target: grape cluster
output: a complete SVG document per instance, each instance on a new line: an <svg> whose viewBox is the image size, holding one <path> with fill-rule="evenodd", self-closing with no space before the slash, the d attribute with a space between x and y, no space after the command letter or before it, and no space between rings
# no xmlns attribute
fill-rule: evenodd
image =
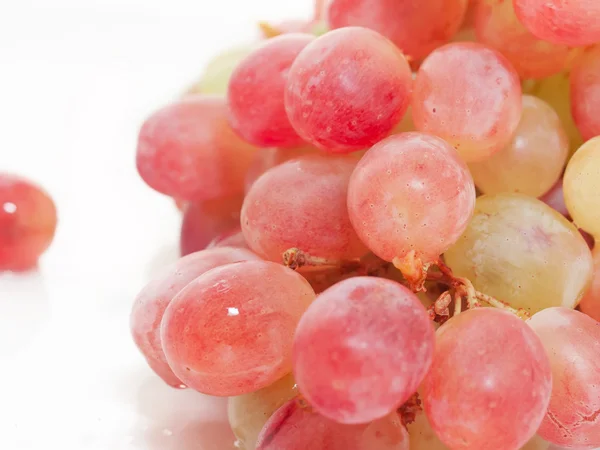
<svg viewBox="0 0 600 450"><path fill-rule="evenodd" d="M594 0L333 0L318 2L314 19L261 25L262 40L227 51L210 63L201 79L180 98L151 115L141 127L137 150L137 171L150 187L175 199L183 214L180 260L144 288L135 301L131 318L132 337L152 368L168 385L229 398L229 417L238 448L246 450L505 450L562 448L588 450L600 448L600 249L593 246L600 230L600 2Z"/></svg>

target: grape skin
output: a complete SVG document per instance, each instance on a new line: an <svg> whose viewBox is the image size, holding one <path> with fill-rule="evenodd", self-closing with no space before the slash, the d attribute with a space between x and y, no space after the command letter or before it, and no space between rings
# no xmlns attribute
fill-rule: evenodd
<svg viewBox="0 0 600 450"><path fill-rule="evenodd" d="M452 318L437 330L436 348L433 364L422 386L424 407L431 426L439 438L453 450L469 449L492 450L516 450L525 445L535 433L543 418L550 398L552 387L552 375L549 362L539 339L525 323L509 312L490 308L475 308Z"/></svg>
<svg viewBox="0 0 600 450"><path fill-rule="evenodd" d="M293 334L300 317L315 297L314 292L306 280L295 272L281 265L265 261L244 261L215 268L197 278L179 292L167 307L161 325L161 338L164 352L170 367L183 383L192 388L208 395L231 396L249 393L268 386L291 371L292 365L291 353Z"/></svg>
<svg viewBox="0 0 600 450"><path fill-rule="evenodd" d="M600 119L597 112L600 107L600 44L592 49L580 56L576 61L570 75L571 99L571 108L573 117L576 124L584 139L587 140L600 135Z"/></svg>
<svg viewBox="0 0 600 450"><path fill-rule="evenodd" d="M234 229L216 236L206 248L231 247L242 248L249 249L242 232L239 226Z"/></svg>
<svg viewBox="0 0 600 450"><path fill-rule="evenodd" d="M554 185L551 189L547 191L544 195L540 197L540 200L562 215L568 218L569 214L564 200L563 184L563 180L561 177Z"/></svg>
<svg viewBox="0 0 600 450"><path fill-rule="evenodd" d="M592 252L594 263L594 274L592 282L581 301L579 305L581 311L594 319L600 322L600 247L596 247Z"/></svg>

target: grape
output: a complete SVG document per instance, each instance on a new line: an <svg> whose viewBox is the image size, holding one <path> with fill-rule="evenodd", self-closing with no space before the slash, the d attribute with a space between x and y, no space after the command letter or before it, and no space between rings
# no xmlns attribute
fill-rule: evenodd
<svg viewBox="0 0 600 450"><path fill-rule="evenodd" d="M243 450L255 450L258 436L264 425L277 409L290 400L297 396L298 392L293 376L289 374L271 385L256 392L230 398L228 404L228 412L229 422L236 437L238 439L237 446Z"/></svg>
<svg viewBox="0 0 600 450"><path fill-rule="evenodd" d="M449 41L452 36L457 32L463 20L469 0L330 0L326 12L327 22L331 29L352 26L361 26L375 30L385 36L413 60L421 59L437 47Z"/></svg>
<svg viewBox="0 0 600 450"><path fill-rule="evenodd" d="M567 218L569 215L564 199L563 186L563 180L561 177L553 186L550 190L545 193L540 199L542 201L559 213Z"/></svg>
<svg viewBox="0 0 600 450"><path fill-rule="evenodd" d="M478 2L475 14L475 27L478 39L482 43L499 51L511 62L519 75L523 78L543 78L563 71L566 67L572 50L566 45L555 44L539 39L533 35L517 20L512 0L482 0Z"/></svg>
<svg viewBox="0 0 600 450"><path fill-rule="evenodd" d="M286 20L276 23L259 22L259 27L264 37L268 39L277 37L281 35L296 33L309 33L317 36L326 32L321 22L314 20L303 20L294 19L290 20Z"/></svg>
<svg viewBox="0 0 600 450"><path fill-rule="evenodd" d="M549 407L538 434L546 440L557 445L585 450L591 450L600 447L600 323L582 313L565 308L555 307L538 312L527 322L540 338L550 360L554 383Z"/></svg>
<svg viewBox="0 0 600 450"><path fill-rule="evenodd" d="M507 302L514 308L523 308L531 312L536 312L544 308L555 306L575 307L589 284L592 273L592 259L588 246L576 228L565 218L539 200L520 194L483 195L477 199L474 216L465 232L454 246L445 253L445 260L457 276L468 278L478 290Z"/></svg>
<svg viewBox="0 0 600 450"><path fill-rule="evenodd" d="M535 433L543 418L550 399L552 388L552 375L548 358L545 354L541 342L529 327L517 317L508 312L490 308L475 308L452 318L437 330L435 355L432 366L422 386L424 408L432 428L440 439L453 450L468 449L494 450L498 449L515 450L526 444Z"/></svg>
<svg viewBox="0 0 600 450"><path fill-rule="evenodd" d="M256 450L404 450L409 450L409 443L407 431L402 425L398 415L394 413L369 424L359 425L343 425L330 420L316 413L297 399L292 399L275 412L266 424L259 436Z"/></svg>
<svg viewBox="0 0 600 450"><path fill-rule="evenodd" d="M232 230L218 235L211 241L207 248L224 247L229 247L244 248L249 249L242 232L239 226Z"/></svg>
<svg viewBox="0 0 600 450"><path fill-rule="evenodd" d="M300 391L317 412L337 422L348 424L366 423L381 418L395 410L415 392L429 368L433 354L434 342L434 330L426 310L415 295L402 285L393 281L371 277L354 277L336 284L319 295L302 318L296 331L293 350L294 372Z"/></svg>
<svg viewBox="0 0 600 450"><path fill-rule="evenodd" d="M228 197L205 201L188 203L184 210L180 236L180 250L182 256L207 248L214 239L225 232L230 233L236 229L239 225L240 212L244 196L238 195Z"/></svg>
<svg viewBox="0 0 600 450"><path fill-rule="evenodd" d="M294 130L285 113L284 98L285 85L290 67L300 52L315 38L310 34L292 33L276 37L267 41L244 59L237 67L231 77L228 90L229 122L233 129L246 141L261 147L275 146L291 148L300 146L303 142Z"/></svg>
<svg viewBox="0 0 600 450"><path fill-rule="evenodd" d="M170 367L183 383L196 390L209 395L228 396L239 395L255 391L271 384L291 371L292 366L291 355L293 334L300 317L314 298L314 292L306 280L292 270L280 265L264 261L247 261L218 267L197 278L175 296L165 311L161 327L161 336L163 348Z"/></svg>
<svg viewBox="0 0 600 450"><path fill-rule="evenodd" d="M57 224L57 215L56 208L52 199L42 188L23 178L10 174L0 172L0 271L26 271L35 267L41 254L47 249L53 240Z"/></svg>
<svg viewBox="0 0 600 450"><path fill-rule="evenodd" d="M375 31L357 27L349 27L328 32L311 43L300 53L290 69L285 97L285 107L291 123L300 136L312 144L324 150L343 153L363 149L374 144L390 133L403 116L409 104L412 81L410 68L402 53L389 41Z"/></svg>
<svg viewBox="0 0 600 450"><path fill-rule="evenodd" d="M562 173L569 151L569 142L559 118L551 106L542 100L532 96L523 95L523 114L510 143L504 148L483 161L470 164L469 168L478 188L485 193L490 194L505 192L518 192L532 196L539 197L548 191L559 178Z"/></svg>
<svg viewBox="0 0 600 450"><path fill-rule="evenodd" d="M244 189L244 179L245 173L252 161L255 149L237 137L226 123L226 104L224 99L216 96L190 96L155 113L144 123L140 131L137 150L137 168L140 175L148 185L159 192L185 200L202 201L242 193Z"/></svg>
<svg viewBox="0 0 600 450"><path fill-rule="evenodd" d="M437 49L424 61L419 70L415 81L412 102L413 119L418 130L433 133L445 139L456 147L462 158L467 162L481 160L499 150L509 142L519 122L522 110L521 101L521 89L518 75L506 58L496 51L476 43L462 42L447 45Z"/></svg>
<svg viewBox="0 0 600 450"><path fill-rule="evenodd" d="M285 251L291 248L297 248L313 256L330 259L343 260L358 258L365 254L367 250L356 234L350 222L346 205L348 182L356 163L355 159L343 157L331 158L323 156L308 156L287 162L271 169L261 176L253 185L245 199L241 215L242 230L249 247L258 254L268 260L280 262Z"/></svg>
<svg viewBox="0 0 600 450"><path fill-rule="evenodd" d="M587 140L600 135L600 119L597 112L600 108L600 44L581 56L576 62L570 75L571 99L571 108L573 117L576 124L584 139Z"/></svg>
<svg viewBox="0 0 600 450"><path fill-rule="evenodd" d="M359 236L375 254L387 261L404 258L412 250L425 262L433 261L457 240L466 227L472 214L475 200L475 191L472 179L467 168L453 148L441 139L424 133L405 133L387 138L370 149L358 164L351 178L348 193L348 209L352 223Z"/></svg>
<svg viewBox="0 0 600 450"><path fill-rule="evenodd" d="M536 36L541 39L558 44L563 44L575 47L593 44L600 41L600 3L596 0L513 0L515 11L520 21Z"/></svg>
<svg viewBox="0 0 600 450"><path fill-rule="evenodd" d="M564 195L567 208L575 223L596 238L600 237L600 137L596 137L583 145L574 155L569 162L564 175L563 184Z"/></svg>
<svg viewBox="0 0 600 450"><path fill-rule="evenodd" d="M592 282L581 301L579 306L580 310L594 319L600 322L600 247L596 247L592 252L594 264L594 273Z"/></svg>
<svg viewBox="0 0 600 450"><path fill-rule="evenodd" d="M163 351L160 333L160 326L165 310L174 297L186 286L196 278L209 270L222 265L245 260L258 260L257 256L247 250L223 247L225 248L206 250L188 255L180 259L164 271L162 275L151 281L138 295L134 303L130 318L130 328L134 341L152 369L168 384L174 387L180 387L184 384L173 372L168 364Z"/></svg>

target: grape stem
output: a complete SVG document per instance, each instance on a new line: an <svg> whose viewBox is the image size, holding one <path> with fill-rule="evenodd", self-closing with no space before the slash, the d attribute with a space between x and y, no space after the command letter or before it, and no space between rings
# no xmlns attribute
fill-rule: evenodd
<svg viewBox="0 0 600 450"><path fill-rule="evenodd" d="M355 270L362 266L361 259L351 260L341 260L331 259L313 256L297 248L291 248L283 253L283 264L294 270L305 266L322 267L339 267L339 268Z"/></svg>

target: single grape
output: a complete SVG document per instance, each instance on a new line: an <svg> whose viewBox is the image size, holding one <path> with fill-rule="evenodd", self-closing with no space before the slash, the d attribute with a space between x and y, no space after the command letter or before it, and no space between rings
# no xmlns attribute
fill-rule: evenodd
<svg viewBox="0 0 600 450"><path fill-rule="evenodd" d="M573 156L567 166L563 180L564 195L567 208L575 224L596 238L600 237L600 136L585 143Z"/></svg>
<svg viewBox="0 0 600 450"><path fill-rule="evenodd" d="M285 96L285 106L289 120L300 136L310 143L324 150L343 153L367 148L388 135L400 120L408 108L412 83L411 71L403 54L389 41L375 31L358 27L348 27L326 33L304 48L290 68Z"/></svg>
<svg viewBox="0 0 600 450"><path fill-rule="evenodd" d="M480 0L477 5L475 13L475 28L478 40L482 43L499 51L509 60L522 78L542 78L559 73L565 69L571 55L571 49L568 45L554 44L537 38L518 20L511 0Z"/></svg>
<svg viewBox="0 0 600 450"><path fill-rule="evenodd" d="M162 193L182 200L201 201L242 193L244 189L244 176L252 161L256 149L240 139L227 124L225 99L215 96L190 96L178 102L163 108L146 120L140 131L137 150L137 168L140 175L149 186Z"/></svg>
<svg viewBox="0 0 600 450"><path fill-rule="evenodd" d="M553 377L553 387L549 408L539 431L539 436L556 445L584 450L593 450L600 446L600 323L577 311L559 307L545 309L536 314L527 322L540 338L550 360Z"/></svg>
<svg viewBox="0 0 600 450"><path fill-rule="evenodd" d="M242 232L240 227L239 226L227 232L222 233L216 236L210 243L206 248L225 247L229 247L244 248L249 249Z"/></svg>
<svg viewBox="0 0 600 450"><path fill-rule="evenodd" d="M289 374L267 387L255 392L239 396L229 398L228 405L228 412L229 422L234 433L237 439L237 447L243 450L255 450L257 441L259 434L266 423L276 410L299 394L293 376Z"/></svg>
<svg viewBox="0 0 600 450"><path fill-rule="evenodd" d="M313 256L337 260L345 260L359 258L368 252L356 234L349 219L346 204L348 182L356 163L355 159L346 157L306 156L277 166L269 170L255 182L245 198L241 215L241 226L246 240L250 248L264 258L272 261L281 262L283 253L292 248L297 248Z"/></svg>
<svg viewBox="0 0 600 450"><path fill-rule="evenodd" d="M400 49L413 60L421 59L437 47L447 42L459 29L463 20L468 4L467 0L332 0L327 4L326 15L327 22L331 29L352 26L360 26L375 30L389 39Z"/></svg>
<svg viewBox="0 0 600 450"><path fill-rule="evenodd" d="M434 347L434 329L426 310L415 295L402 285L393 281L371 277L354 277L338 283L320 294L301 319L295 334L293 351L294 365L294 374L301 392L316 411L337 422L349 424L366 423L383 417L400 407L417 389L430 366Z"/></svg>
<svg viewBox="0 0 600 450"><path fill-rule="evenodd" d="M315 297L314 292L306 280L292 270L278 264L264 261L246 261L218 267L197 278L175 296L165 311L161 327L162 346L168 362L175 375L186 385L208 395L231 396L249 393L268 386L292 370L292 344L294 331L301 316Z"/></svg>
<svg viewBox="0 0 600 450"><path fill-rule="evenodd" d="M39 258L49 246L53 240L57 224L57 214L55 205L52 199L42 188L23 178L10 174L0 172L0 271L24 271L34 268L37 264Z"/></svg>
<svg viewBox="0 0 600 450"><path fill-rule="evenodd" d="M244 196L238 195L233 196L204 201L188 203L184 209L180 235L180 251L182 256L207 248L213 240L224 233L230 233L236 229L239 225L240 212Z"/></svg>
<svg viewBox="0 0 600 450"><path fill-rule="evenodd" d="M188 255L180 259L169 267L158 277L145 286L138 295L134 303L130 318L130 329L135 343L146 359L149 365L165 382L173 387L182 387L184 383L171 370L164 354L160 334L160 326L165 310L174 297L193 280L209 270L222 265L245 260L259 260L257 256L247 250L225 247L216 249L206 250Z"/></svg>
<svg viewBox="0 0 600 450"><path fill-rule="evenodd" d="M600 44L580 56L576 61L570 75L571 101L571 110L575 122L584 139L587 140L600 135L600 118L597 113L600 108Z"/></svg>
<svg viewBox="0 0 600 450"><path fill-rule="evenodd" d="M453 450L469 449L492 450L518 450L532 438L544 417L549 402L552 389L552 376L550 364L539 339L523 321L509 312L490 308L475 308L452 318L438 329L437 334L435 354L432 366L422 386L424 407L431 426L439 438Z"/></svg>
<svg viewBox="0 0 600 450"><path fill-rule="evenodd" d="M318 414L298 399L292 399L275 412L266 424L259 436L256 450L404 450L409 450L409 441L406 429L402 426L398 414L394 413L369 424L359 425L345 425L330 420Z"/></svg>
<svg viewBox="0 0 600 450"><path fill-rule="evenodd" d="M229 124L244 140L258 146L265 147L274 146L288 148L298 147L304 143L294 130L286 115L284 103L284 93L290 67L300 52L315 39L312 35L300 33L290 33L270 39L240 62L231 77L228 90Z"/></svg>
<svg viewBox="0 0 600 450"><path fill-rule="evenodd" d="M600 247L595 247L592 253L594 264L594 273L592 282L581 301L579 307L581 311L599 322L600 322Z"/></svg>
<svg viewBox="0 0 600 450"><path fill-rule="evenodd" d="M558 44L562 44L575 47L589 45L600 42L600 3L596 0L513 0L515 11L518 18L534 35L541 39Z"/></svg>
<svg viewBox="0 0 600 450"><path fill-rule="evenodd" d="M454 145L464 160L469 162L483 159L499 150L509 142L518 125L522 113L520 81L517 74L507 59L498 52L480 44L468 42L461 42L446 45L437 49L424 61L419 70L415 81L412 102L413 119L418 130L435 134Z"/></svg>
<svg viewBox="0 0 600 450"><path fill-rule="evenodd" d="M371 148L359 162L351 177L348 192L348 209L352 223L359 236L375 254L388 262L403 258L412 251L424 262L431 262L452 245L465 229L471 217L475 201L475 191L471 175L455 150L442 139L423 133L405 133L391 136Z"/></svg>
<svg viewBox="0 0 600 450"><path fill-rule="evenodd" d="M548 191L560 177L566 162L569 151L569 142L559 117L550 105L534 96L524 95L522 100L523 104L523 114L510 143L502 149L483 161L471 163L469 167L475 183L480 190L487 194L494 194L504 192L518 192L535 197L539 197Z"/></svg>
<svg viewBox="0 0 600 450"><path fill-rule="evenodd" d="M540 197L540 200L562 215L568 218L569 214L564 200L563 184L563 180L561 177L553 186L550 190L547 191L544 195Z"/></svg>

